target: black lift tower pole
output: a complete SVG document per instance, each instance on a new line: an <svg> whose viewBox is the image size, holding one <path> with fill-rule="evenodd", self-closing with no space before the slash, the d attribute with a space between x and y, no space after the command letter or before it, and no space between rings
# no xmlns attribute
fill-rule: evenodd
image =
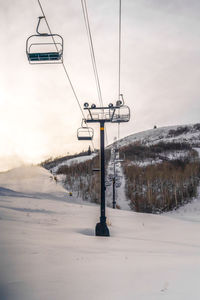
<svg viewBox="0 0 200 300"><path fill-rule="evenodd" d="M106 211L105 198L105 154L104 135L105 123L109 122L111 123L115 123L128 122L130 119L130 110L128 106L122 105L122 101L117 101L116 106L111 103L106 107L97 107L93 103L89 108L89 104L87 103L84 104L84 110L87 110L89 114L84 121L86 123L99 123L100 127L100 163L101 185L101 193L100 216L100 222L96 224L95 232L96 236L110 236L109 230L106 223L106 216L105 209ZM80 140L79 134L78 137Z"/></svg>
<svg viewBox="0 0 200 300"><path fill-rule="evenodd" d="M101 166L100 170L101 178L101 208L100 223L98 223L96 224L96 228L95 230L96 236L109 236L109 230L106 223L105 204L105 158L104 139L104 134L105 122L106 121L102 120L100 122L100 162Z"/></svg>

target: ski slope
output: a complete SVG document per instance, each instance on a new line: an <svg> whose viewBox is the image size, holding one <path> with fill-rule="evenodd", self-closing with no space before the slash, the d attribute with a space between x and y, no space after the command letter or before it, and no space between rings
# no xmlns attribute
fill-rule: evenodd
<svg viewBox="0 0 200 300"><path fill-rule="evenodd" d="M39 167L23 167L0 174L0 300L7 300L103 300L134 300L159 300L164 299L177 300L200 299L199 281L200 275L200 203L200 199L196 199L181 212L174 212L163 215L138 214L130 211L114 210L107 207L107 213L111 237L94 237L94 228L99 219L99 206L95 205L75 204L66 191L53 180L49 172Z"/></svg>
<svg viewBox="0 0 200 300"><path fill-rule="evenodd" d="M121 147L126 146L132 143L140 143L144 145L151 145L156 144L161 142L168 143L166 142L171 142L188 143L192 145L197 145L195 146L200 147L200 131L199 127L195 126L200 124L190 124L188 125L181 125L169 126L152 129L147 130L127 136L117 141L118 148L119 147ZM186 126L188 131L178 134L174 136L170 134L170 131L175 131L181 128L185 128ZM111 144L108 148L112 146Z"/></svg>

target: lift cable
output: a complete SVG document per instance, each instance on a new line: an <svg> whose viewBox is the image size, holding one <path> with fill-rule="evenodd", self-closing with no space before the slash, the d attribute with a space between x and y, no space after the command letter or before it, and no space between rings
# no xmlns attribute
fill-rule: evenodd
<svg viewBox="0 0 200 300"><path fill-rule="evenodd" d="M121 13L122 9L121 6L121 0L119 0L119 21L118 36L119 34L118 43L118 98L120 101L121 89ZM118 141L120 137L120 123L118 123Z"/></svg>
<svg viewBox="0 0 200 300"><path fill-rule="evenodd" d="M86 29L88 37L89 45L90 49L91 57L95 78L97 89L99 100L100 106L103 106L103 103L101 89L100 84L97 67L96 60L95 56L93 43L91 31L90 26L88 13L86 1L85 0L81 0L82 7L85 24Z"/></svg>
<svg viewBox="0 0 200 300"><path fill-rule="evenodd" d="M82 8L84 19L86 30L88 38L89 45L91 57L93 67L94 75L96 83L97 91L98 96L100 105L101 107L105 106L103 104L101 88L100 83L97 67L97 65L95 55L93 42L92 35L90 27L89 17L88 12L86 0L81 0ZM105 130L106 143L108 144L108 142L107 131Z"/></svg>
<svg viewBox="0 0 200 300"><path fill-rule="evenodd" d="M120 97L121 91L120 92L121 88L121 0L119 0L119 40L118 44L119 42L118 48L119 46L118 55L119 64L118 69L118 97Z"/></svg>
<svg viewBox="0 0 200 300"><path fill-rule="evenodd" d="M86 119L82 108L76 92L69 75L67 71L66 67L63 61L62 60L62 65L65 73L67 77L69 83L73 93L78 105L81 112L84 120ZM53 35L52 34L52 32L49 25L46 17L40 0L38 0L38 3L39 5L44 18L48 29L50 33L52 36L52 39L57 51L58 51L58 49ZM91 140L92 145L93 149L94 150L95 150L93 141ZM88 127L87 123L86 126ZM89 129L88 130L89 132Z"/></svg>

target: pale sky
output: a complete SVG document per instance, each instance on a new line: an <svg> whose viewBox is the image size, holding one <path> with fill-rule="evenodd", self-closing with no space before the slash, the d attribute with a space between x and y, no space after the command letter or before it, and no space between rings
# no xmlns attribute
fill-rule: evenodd
<svg viewBox="0 0 200 300"><path fill-rule="evenodd" d="M200 0L122 0L122 58L121 91L124 96L126 104L131 108L131 121L121 125L120 137L151 128L155 125L162 126L195 123L199 122L200 100ZM41 15L37 0L0 0L0 17L1 39L0 57L1 61L0 84L0 119L1 123L0 132L0 171L17 166L21 163L36 163L51 156L65 155L88 149L90 143L77 141L76 132L81 123L82 116L61 65L29 65L25 52L25 43L28 36L34 34L37 23L37 17ZM64 39L64 61L82 106L85 101L98 104L98 99L80 0L41 0L48 21L53 33L61 34ZM104 104L117 101L118 87L118 0L87 0L88 8L96 58ZM117 124L107 125L108 143L112 142L117 133ZM94 125L95 131L94 146L99 148L99 134L98 127Z"/></svg>

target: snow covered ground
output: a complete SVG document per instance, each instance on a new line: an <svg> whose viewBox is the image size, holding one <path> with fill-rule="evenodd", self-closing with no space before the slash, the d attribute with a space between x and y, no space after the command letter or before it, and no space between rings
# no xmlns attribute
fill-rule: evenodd
<svg viewBox="0 0 200 300"><path fill-rule="evenodd" d="M74 204L64 189L53 181L49 172L39 167L27 167L0 174L0 300L7 300L103 300L134 300L159 300L164 299L177 300L200 299L199 281L200 275L200 209L200 199L196 199L189 205L185 206L184 214L177 211L170 214L160 215L139 214L127 211L107 209L111 237L94 237L95 224L99 221L99 206Z"/></svg>
<svg viewBox="0 0 200 300"><path fill-rule="evenodd" d="M191 222L195 222L199 223L200 221L200 196L196 199L193 199L191 202L186 204L178 209L171 212L166 213L167 216L170 216L175 218L179 218L183 220L186 220ZM199 186L198 193L200 195L200 188Z"/></svg>

